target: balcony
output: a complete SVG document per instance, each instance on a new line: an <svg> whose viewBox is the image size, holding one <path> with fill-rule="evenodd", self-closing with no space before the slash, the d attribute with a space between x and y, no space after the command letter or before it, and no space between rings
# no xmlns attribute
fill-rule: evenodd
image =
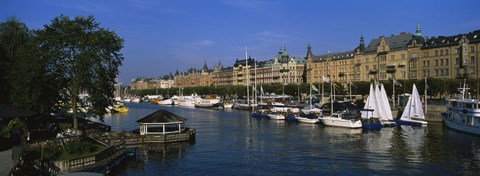
<svg viewBox="0 0 480 176"><path fill-rule="evenodd" d="M379 71L375 69L371 69L370 71L369 69L369 74L377 74L378 72Z"/></svg>
<svg viewBox="0 0 480 176"><path fill-rule="evenodd" d="M387 70L386 68L387 73L395 73L396 71L396 69L394 65L392 66L387 66Z"/></svg>
<svg viewBox="0 0 480 176"><path fill-rule="evenodd" d="M279 71L282 73L291 71L287 68L282 69Z"/></svg>

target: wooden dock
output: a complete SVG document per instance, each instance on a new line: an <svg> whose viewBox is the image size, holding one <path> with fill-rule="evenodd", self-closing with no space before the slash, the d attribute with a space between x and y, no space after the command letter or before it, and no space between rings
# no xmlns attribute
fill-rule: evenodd
<svg viewBox="0 0 480 176"><path fill-rule="evenodd" d="M195 140L196 130L192 128L185 128L179 133L157 134L139 135L141 134L131 132L123 131L102 132L92 133L88 136L100 143L107 145L111 145L121 143L125 143L125 145L137 145L145 143L166 143L175 142L188 141Z"/></svg>

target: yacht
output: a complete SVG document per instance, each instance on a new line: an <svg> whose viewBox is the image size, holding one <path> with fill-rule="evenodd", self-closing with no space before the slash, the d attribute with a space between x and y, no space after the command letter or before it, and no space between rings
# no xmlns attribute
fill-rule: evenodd
<svg viewBox="0 0 480 176"><path fill-rule="evenodd" d="M206 96L205 99L202 99L196 102L195 107L200 108L210 108L217 107L217 108L223 104L220 103L220 99L218 98L214 95L208 95L210 96Z"/></svg>
<svg viewBox="0 0 480 176"><path fill-rule="evenodd" d="M307 114L301 115L296 115L294 116L296 120L297 119L299 122L306 123L311 123L313 124L320 123L320 119L318 117L316 113L311 113Z"/></svg>
<svg viewBox="0 0 480 176"><path fill-rule="evenodd" d="M480 101L476 99L465 99L465 94L468 89L464 83L464 87L460 89L461 93L460 97L447 100L446 104L447 108L446 112L442 112L443 123L448 127L460 131L473 134L480 135Z"/></svg>
<svg viewBox="0 0 480 176"><path fill-rule="evenodd" d="M180 97L179 101L178 99L178 104L179 106L188 107L195 107L195 104L201 100L202 100L201 98L196 95L191 95L193 96L186 96Z"/></svg>
<svg viewBox="0 0 480 176"><path fill-rule="evenodd" d="M319 118L322 123L327 126L341 127L348 128L362 128L362 124L361 120L357 118L352 114L347 112L342 112L344 113L333 113L332 115Z"/></svg>

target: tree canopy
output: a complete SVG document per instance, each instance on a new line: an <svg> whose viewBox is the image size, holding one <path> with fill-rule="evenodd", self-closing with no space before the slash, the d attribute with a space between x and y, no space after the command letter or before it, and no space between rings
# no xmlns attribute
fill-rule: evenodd
<svg viewBox="0 0 480 176"><path fill-rule="evenodd" d="M0 69L0 81L5 82L0 88L0 103L48 113L59 109L64 111L73 110L74 122L74 127L77 128L76 121L77 112L82 109L97 117L102 117L106 112L105 108L111 104L114 90L115 79L124 58L120 51L123 47L124 40L113 31L100 27L100 23L96 22L93 16L84 17L78 16L72 19L67 16L62 15L53 19L50 24L44 25L43 29L32 31L27 28L25 24L13 17L4 22L0 23L0 66L7 69ZM78 97L82 93L88 93L86 97Z"/></svg>

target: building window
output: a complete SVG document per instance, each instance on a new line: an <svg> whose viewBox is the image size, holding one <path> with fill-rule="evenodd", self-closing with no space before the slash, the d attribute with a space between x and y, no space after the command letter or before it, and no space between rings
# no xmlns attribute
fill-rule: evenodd
<svg viewBox="0 0 480 176"><path fill-rule="evenodd" d="M393 60L395 59L395 55L392 55L390 56L392 61Z"/></svg>
<svg viewBox="0 0 480 176"><path fill-rule="evenodd" d="M438 50L435 50L434 52L435 54L433 55L438 56Z"/></svg>
<svg viewBox="0 0 480 176"><path fill-rule="evenodd" d="M438 59L435 59L435 66L438 66Z"/></svg>
<svg viewBox="0 0 480 176"><path fill-rule="evenodd" d="M440 50L440 56L444 55L443 54L443 50Z"/></svg>
<svg viewBox="0 0 480 176"><path fill-rule="evenodd" d="M440 59L440 65L444 65L444 60L442 59Z"/></svg>
<svg viewBox="0 0 480 176"><path fill-rule="evenodd" d="M415 78L416 78L416 71L412 71L410 74L410 77Z"/></svg>
<svg viewBox="0 0 480 176"><path fill-rule="evenodd" d="M424 57L429 57L429 52L427 51L424 52Z"/></svg>
<svg viewBox="0 0 480 176"><path fill-rule="evenodd" d="M410 64L410 68L416 68L416 62L415 61L411 61Z"/></svg>
<svg viewBox="0 0 480 176"><path fill-rule="evenodd" d="M447 49L445 49L445 54L448 55L449 54L449 50Z"/></svg>
<svg viewBox="0 0 480 176"><path fill-rule="evenodd" d="M476 63L473 61L475 61L474 56L471 56L471 64L472 64Z"/></svg>
<svg viewBox="0 0 480 176"><path fill-rule="evenodd" d="M405 59L405 54L401 54L401 59Z"/></svg>
<svg viewBox="0 0 480 176"><path fill-rule="evenodd" d="M441 71L440 69L440 76L443 76L444 72L443 68Z"/></svg>
<svg viewBox="0 0 480 176"><path fill-rule="evenodd" d="M426 67L426 61L423 61L423 65L421 66Z"/></svg>
<svg viewBox="0 0 480 176"><path fill-rule="evenodd" d="M474 52L475 50L474 51L474 46L471 46L470 48L470 52Z"/></svg>
<svg viewBox="0 0 480 176"><path fill-rule="evenodd" d="M448 59L449 58L445 59L445 65L449 65Z"/></svg>
<svg viewBox="0 0 480 176"><path fill-rule="evenodd" d="M460 52L460 48L456 48L455 50L455 54L461 53Z"/></svg>
<svg viewBox="0 0 480 176"><path fill-rule="evenodd" d="M438 70L435 70L435 76L438 76Z"/></svg>
<svg viewBox="0 0 480 176"><path fill-rule="evenodd" d="M445 69L445 75L448 76L449 74L449 73L448 69Z"/></svg>

